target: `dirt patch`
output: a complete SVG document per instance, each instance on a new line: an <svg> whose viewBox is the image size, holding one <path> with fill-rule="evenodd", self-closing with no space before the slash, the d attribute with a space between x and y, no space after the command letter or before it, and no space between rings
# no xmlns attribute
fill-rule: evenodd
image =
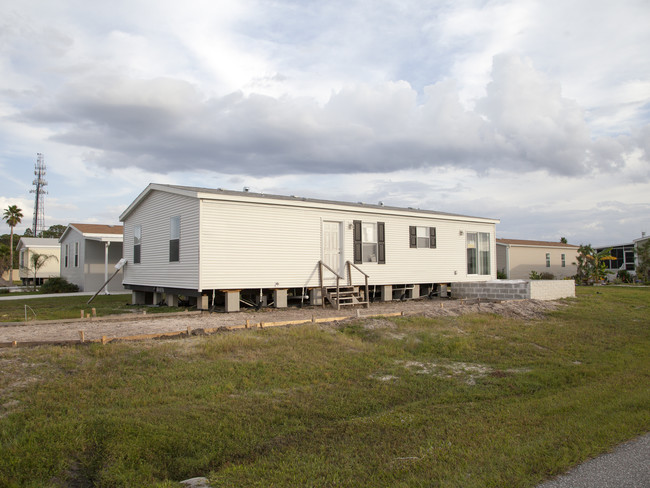
<svg viewBox="0 0 650 488"><path fill-rule="evenodd" d="M369 309L342 308L340 311L330 307L313 307L278 309L263 309L259 311L244 311L230 314L218 313L153 315L97 318L85 320L58 321L47 323L27 323L23 325L0 326L0 342L67 341L78 341L82 330L86 340L97 340L104 336L110 339L145 334L157 334L204 330L212 330L222 327L244 326L247 322L252 327L259 327L259 324L298 321L309 321L329 318L333 320L344 318L350 318L374 316L363 324L366 329L395 329L395 323L377 316L401 313L405 315L420 315L432 317L457 316L470 313L492 313L526 319L540 319L548 312L561 306L561 302L529 300L507 301L499 303L436 299L420 299L402 302L372 303Z"/></svg>

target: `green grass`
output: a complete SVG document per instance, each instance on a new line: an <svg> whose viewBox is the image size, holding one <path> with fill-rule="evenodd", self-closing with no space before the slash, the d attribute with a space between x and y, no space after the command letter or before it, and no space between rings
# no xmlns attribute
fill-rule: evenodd
<svg viewBox="0 0 650 488"><path fill-rule="evenodd" d="M27 314L28 320L49 320L79 318L81 309L90 314L92 308L96 309L97 316L138 312L145 310L149 313L156 313L177 312L181 310L177 307L151 307L130 305L131 299L130 295L121 294L119 295L98 295L90 304L86 303L92 296L60 296L48 298L36 298L9 300L0 300L0 322L19 322L25 320L25 305L28 305Z"/></svg>
<svg viewBox="0 0 650 488"><path fill-rule="evenodd" d="M522 321L489 314L435 319L408 317L371 322L347 322L334 327L312 325L251 330L182 340L69 347L0 350L0 486L17 487L66 486L179 486L174 482L196 476L208 476L215 486L359 486L528 487L650 429L650 290L644 288L578 288L578 298L542 320Z"/></svg>

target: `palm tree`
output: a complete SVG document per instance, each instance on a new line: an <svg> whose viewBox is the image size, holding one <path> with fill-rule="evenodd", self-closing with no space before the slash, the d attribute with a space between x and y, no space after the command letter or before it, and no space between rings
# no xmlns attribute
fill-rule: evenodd
<svg viewBox="0 0 650 488"><path fill-rule="evenodd" d="M11 231L10 238L10 276L9 280L11 284L13 281L13 249L14 251L13 241L14 227L20 223L23 216L22 210L15 205L11 205L4 211L3 216L3 220L5 220L10 227Z"/></svg>
<svg viewBox="0 0 650 488"><path fill-rule="evenodd" d="M36 292L37 280L37 272L51 259L58 261L57 257L53 255L47 255L38 253L34 253L30 255L29 262L30 266L29 268L25 267L28 272L32 271L34 277L33 288Z"/></svg>

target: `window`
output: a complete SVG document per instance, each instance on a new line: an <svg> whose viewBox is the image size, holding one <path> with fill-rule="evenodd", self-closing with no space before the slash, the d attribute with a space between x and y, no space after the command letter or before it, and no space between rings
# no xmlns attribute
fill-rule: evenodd
<svg viewBox="0 0 650 488"><path fill-rule="evenodd" d="M354 260L355 264L367 262L375 262L379 264L385 264L385 224L381 222L372 223L355 220L353 223L354 233L353 237L354 241Z"/></svg>
<svg viewBox="0 0 650 488"><path fill-rule="evenodd" d="M409 234L410 248L436 248L436 227L423 227L409 226Z"/></svg>
<svg viewBox="0 0 650 488"><path fill-rule="evenodd" d="M68 268L69 260L69 244L66 244L65 246L64 263L64 267L67 268Z"/></svg>
<svg viewBox="0 0 650 488"><path fill-rule="evenodd" d="M26 249L25 251L24 249L20 251L20 256L19 265L21 268L25 267L25 255Z"/></svg>
<svg viewBox="0 0 650 488"><path fill-rule="evenodd" d="M180 216L175 216L170 218L170 230L169 253L169 262L179 262L180 246Z"/></svg>
<svg viewBox="0 0 650 488"><path fill-rule="evenodd" d="M135 225L134 228L134 236L133 261L135 265L141 262L141 244L142 230L141 225Z"/></svg>
<svg viewBox="0 0 650 488"><path fill-rule="evenodd" d="M561 254L561 267L566 267L566 256L565 254Z"/></svg>
<svg viewBox="0 0 650 488"><path fill-rule="evenodd" d="M546 253L546 267L550 267L551 265L551 258L550 253Z"/></svg>
<svg viewBox="0 0 650 488"><path fill-rule="evenodd" d="M79 242L75 242L74 251L74 267L78 267L79 265Z"/></svg>
<svg viewBox="0 0 650 488"><path fill-rule="evenodd" d="M474 232L467 232L466 235L467 257L467 274L490 275L491 262L490 245L490 233Z"/></svg>

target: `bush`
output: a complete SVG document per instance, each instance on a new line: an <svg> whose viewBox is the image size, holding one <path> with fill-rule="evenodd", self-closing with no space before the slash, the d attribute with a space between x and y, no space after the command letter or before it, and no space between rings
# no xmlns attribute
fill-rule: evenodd
<svg viewBox="0 0 650 488"><path fill-rule="evenodd" d="M633 281L631 274L626 270L619 270L616 277L619 280L623 283L632 283Z"/></svg>
<svg viewBox="0 0 650 488"><path fill-rule="evenodd" d="M554 280L555 278L554 274L553 274L549 272L542 272L540 275L540 279L543 280Z"/></svg>
<svg viewBox="0 0 650 488"><path fill-rule="evenodd" d="M40 287L40 293L63 293L78 292L79 288L78 286L69 282L65 278L57 277L53 277L44 282Z"/></svg>
<svg viewBox="0 0 650 488"><path fill-rule="evenodd" d="M497 279L507 279L507 273L506 275L505 270L500 270L502 271L497 271Z"/></svg>
<svg viewBox="0 0 650 488"><path fill-rule="evenodd" d="M533 270L532 270L529 275L529 279L532 280L539 280L541 279L541 275L537 272Z"/></svg>

